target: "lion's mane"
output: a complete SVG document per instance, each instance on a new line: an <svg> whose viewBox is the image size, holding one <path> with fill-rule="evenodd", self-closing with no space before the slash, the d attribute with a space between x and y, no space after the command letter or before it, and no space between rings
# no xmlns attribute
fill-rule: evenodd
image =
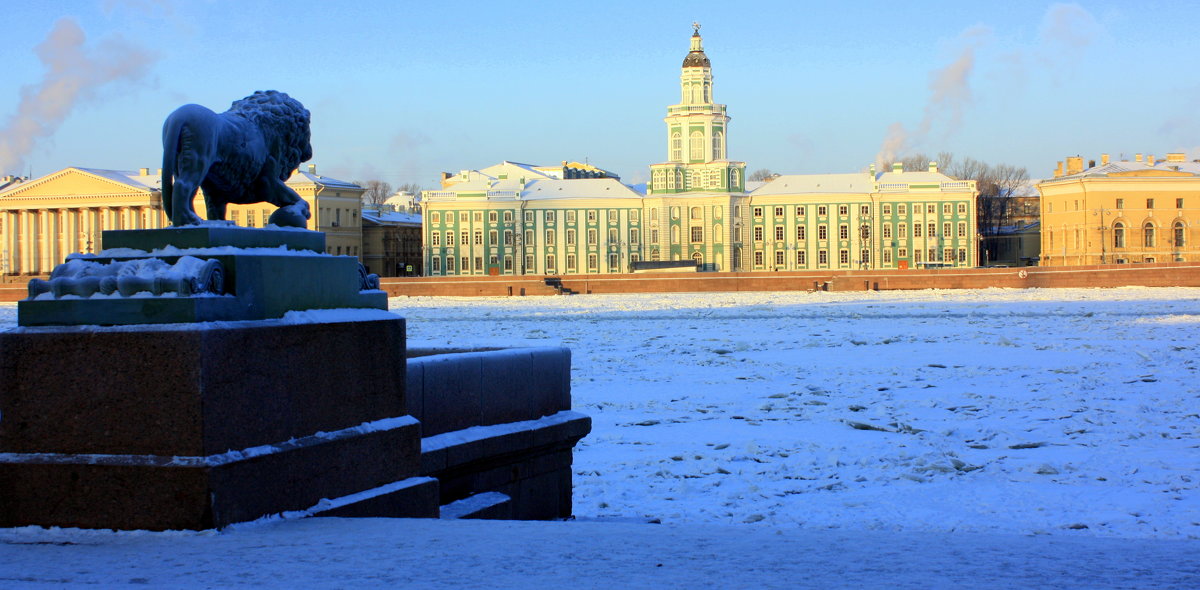
<svg viewBox="0 0 1200 590"><path fill-rule="evenodd" d="M263 132L269 152L279 157L281 180L286 180L301 162L311 158L310 112L301 103L282 92L271 90L256 92L250 96L233 102L227 113L240 116L250 121Z"/></svg>

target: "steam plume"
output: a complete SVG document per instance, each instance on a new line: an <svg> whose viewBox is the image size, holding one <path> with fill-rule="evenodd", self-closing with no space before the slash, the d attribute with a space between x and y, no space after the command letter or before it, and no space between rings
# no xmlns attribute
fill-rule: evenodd
<svg viewBox="0 0 1200 590"><path fill-rule="evenodd" d="M23 86L20 91L20 101L16 111L0 129L0 171L19 172L27 156L41 138L50 137L76 106L94 98L98 89L111 83L138 80L146 75L157 56L127 43L118 37L108 37L90 50L85 47L86 35L75 19L63 18L57 21L45 39L34 50L46 69L40 82Z"/></svg>

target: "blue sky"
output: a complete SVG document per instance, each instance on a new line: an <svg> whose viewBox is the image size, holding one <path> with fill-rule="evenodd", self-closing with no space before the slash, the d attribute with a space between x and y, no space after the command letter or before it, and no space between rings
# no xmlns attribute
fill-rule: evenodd
<svg viewBox="0 0 1200 590"><path fill-rule="evenodd" d="M1187 152L1200 159L1200 81L1195 74L1195 9L1190 2L1049 3L1045 2L862 2L858 3L728 2L481 3L170 0L7 1L0 105L0 173L45 174L67 166L124 169L159 166L161 122L178 105L193 102L219 110L257 89L278 89L298 98L313 112L314 160L319 172L338 178L435 185L438 172L483 167L505 159L540 164L584 159L620 174L627 183L645 180L648 165L665 159L665 106L677 102L679 69L694 19L700 22L715 81L715 99L730 106L729 157L782 173L852 172L889 153L948 151L986 161L1026 166L1033 178L1045 176L1067 155Z"/></svg>

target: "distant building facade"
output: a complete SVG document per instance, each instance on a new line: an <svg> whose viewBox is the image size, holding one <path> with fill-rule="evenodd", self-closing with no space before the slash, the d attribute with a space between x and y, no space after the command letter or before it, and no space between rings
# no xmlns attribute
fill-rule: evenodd
<svg viewBox="0 0 1200 590"><path fill-rule="evenodd" d="M171 225L161 209L161 175L145 167L135 172L69 167L46 176L10 185L0 192L0 272L7 275L46 275L71 252L95 253L102 249L101 232L105 230L162 228ZM309 204L312 214L308 228L326 232L327 251L332 254L360 256L362 244L360 215L362 186L317 175L313 166L295 171L286 183ZM249 205L230 204L226 213L230 221L247 227L262 227L275 209L272 205L261 203ZM199 192L193 206L202 218L207 212Z"/></svg>
<svg viewBox="0 0 1200 590"><path fill-rule="evenodd" d="M1200 261L1200 248L1196 244L1200 219L1200 163L1187 161L1184 153L1170 153L1164 160L1138 154L1133 161L1111 161L1105 153L1098 164L1092 160L1086 168L1080 156L1067 157L1065 167L1059 162L1053 178L1038 183L1041 212L1041 264L1054 266L1183 261Z"/></svg>
<svg viewBox="0 0 1200 590"><path fill-rule="evenodd" d="M714 102L712 70L696 25L681 70L679 104L669 106L664 120L667 160L651 165L645 195L619 182L617 176L600 169L584 170L576 162L553 168L506 162L487 168L443 175L441 190L423 192L425 268L428 275L579 274L630 272L638 262L689 261L704 271L752 271L975 266L977 258L975 182L951 179L935 170L863 172L855 174L778 176L768 183L746 183L744 162L728 159L729 118L725 105Z"/></svg>
<svg viewBox="0 0 1200 590"><path fill-rule="evenodd" d="M411 276L420 276L423 272L422 259L421 216L413 213L393 211L384 206L378 209L364 208L362 212L362 231L363 253L361 258L368 271L384 277Z"/></svg>

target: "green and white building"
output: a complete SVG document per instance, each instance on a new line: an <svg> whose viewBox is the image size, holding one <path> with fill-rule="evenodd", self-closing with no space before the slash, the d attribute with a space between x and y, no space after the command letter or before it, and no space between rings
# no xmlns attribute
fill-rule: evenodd
<svg viewBox="0 0 1200 590"><path fill-rule="evenodd" d="M904 171L897 165L890 171L819 175L786 175L748 188L744 162L727 159L729 120L725 105L714 103L711 66L696 24L680 77L681 103L669 106L665 122L667 161L651 165L645 195L621 183L616 175L586 164L572 163L546 167L508 162L444 177L442 190L424 192L424 267L427 275L484 275L625 273L638 261L693 261L706 271L757 271L974 266L977 255L974 181L959 181L938 172L932 161L928 170Z"/></svg>

